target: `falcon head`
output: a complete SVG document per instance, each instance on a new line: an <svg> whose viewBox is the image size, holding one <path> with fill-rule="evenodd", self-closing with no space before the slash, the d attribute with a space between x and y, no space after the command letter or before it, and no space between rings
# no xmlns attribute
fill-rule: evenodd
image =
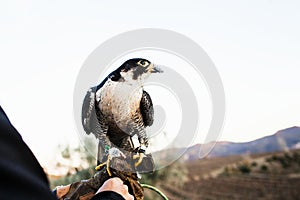
<svg viewBox="0 0 300 200"><path fill-rule="evenodd" d="M148 60L141 58L136 58L128 60L121 65L118 69L111 73L109 77L114 81L127 82L142 82L147 78L153 73L162 73L163 71Z"/></svg>

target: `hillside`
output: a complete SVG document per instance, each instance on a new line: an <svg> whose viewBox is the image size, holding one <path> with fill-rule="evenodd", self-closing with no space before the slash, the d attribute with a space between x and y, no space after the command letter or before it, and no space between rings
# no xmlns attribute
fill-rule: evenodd
<svg viewBox="0 0 300 200"><path fill-rule="evenodd" d="M206 158L199 159L199 148L207 148L206 144L199 144L191 147L186 150L182 148L172 149L168 149L157 153L165 163L159 163L163 165L169 163L174 160L173 155L181 155L185 153L183 157L171 165L161 170L156 171L152 174L142 175L141 183L146 183L155 186L160 189L172 200L180 200L187 199L192 200L207 199L205 200L225 199L300 199L299 184L300 186L300 127L292 127L287 129L281 130L272 135L268 136L249 142L244 143L222 142L218 142L215 147ZM93 175L94 171L90 171L86 169L75 174L56 181L52 180L51 182L53 186L62 184L66 185L73 181L89 178ZM157 194L157 196L151 191L145 189L145 200L149 200L162 199Z"/></svg>
<svg viewBox="0 0 300 200"><path fill-rule="evenodd" d="M180 187L166 181L156 182L156 186L162 189L170 199L175 200L189 199L192 200L207 199L211 200L218 199L265 199L300 199L300 193L299 189L300 181L300 150L295 150L288 152L282 152L258 154L243 156L239 155L237 156L219 157L209 158L201 160L180 163L184 166L189 173L181 178L185 182ZM145 199L156 199L152 197Z"/></svg>
<svg viewBox="0 0 300 200"><path fill-rule="evenodd" d="M160 177L160 181L156 181L154 185L163 190L167 195L171 199L177 200L182 199L212 199L275 199L300 199L300 193L298 189L300 182L300 127L292 127L278 131L274 134L252 141L243 143L225 142L217 142L213 149L206 158L199 159L199 152L200 148L207 148L212 144L197 144L187 149L182 158L174 164L178 170L177 179L182 180L183 184L177 184L167 178L164 179L165 175ZM172 155L180 155L186 150L182 148L179 148L158 152L163 160L173 159ZM161 173L169 174L173 166ZM150 196L145 199L161 199L158 197ZM187 171L187 174L180 171ZM150 191L146 191L147 196ZM156 173L155 177L159 177Z"/></svg>
<svg viewBox="0 0 300 200"><path fill-rule="evenodd" d="M268 152L282 151L297 148L299 148L300 144L300 127L293 127L281 130L272 135L261 138L253 141L241 143L227 142L217 142L213 149L208 156L211 157L227 156L232 155L248 154L252 154ZM185 154L185 158L188 160L194 160L199 158L199 149L208 147L205 147L211 144L199 144L194 146L193 146L188 149Z"/></svg>

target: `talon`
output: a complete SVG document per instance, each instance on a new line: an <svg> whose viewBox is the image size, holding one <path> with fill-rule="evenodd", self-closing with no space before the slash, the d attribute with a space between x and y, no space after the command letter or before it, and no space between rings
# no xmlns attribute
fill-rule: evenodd
<svg viewBox="0 0 300 200"><path fill-rule="evenodd" d="M110 170L110 155L108 155L107 165L106 169L109 176L110 176L111 178L112 174Z"/></svg>
<svg viewBox="0 0 300 200"><path fill-rule="evenodd" d="M133 159L135 159L139 158L137 162L135 163L135 167L139 166L142 162L143 158L143 153L139 153L139 155L137 155L133 156Z"/></svg>
<svg viewBox="0 0 300 200"><path fill-rule="evenodd" d="M111 173L109 165L110 165L110 158L111 160L110 155L108 155L107 161L103 163L102 163L94 168L98 171L103 167L106 166L106 169L109 176L112 176L112 173Z"/></svg>
<svg viewBox="0 0 300 200"><path fill-rule="evenodd" d="M107 164L107 160L106 162L102 163L95 167L95 170L99 171L101 168Z"/></svg>

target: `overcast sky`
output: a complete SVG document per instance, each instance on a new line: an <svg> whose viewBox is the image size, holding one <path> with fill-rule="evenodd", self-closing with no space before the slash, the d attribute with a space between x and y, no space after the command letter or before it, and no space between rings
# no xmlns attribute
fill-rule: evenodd
<svg viewBox="0 0 300 200"><path fill-rule="evenodd" d="M216 65L224 85L226 97L226 119L220 140L241 141L248 141L274 133L278 130L293 126L299 126L300 100L300 24L299 1L260 0L244 1L194 1L188 0L183 3L175 3L175 1L70 1L23 1L9 0L0 2L0 65L1 69L0 78L0 103L7 113L15 127L20 131L24 139L43 164L54 154L57 144L65 142L76 143L78 139L73 120L73 94L75 81L81 66L90 53L103 42L115 35L127 31L140 28L160 28L169 29L183 34L195 41L204 49Z"/></svg>

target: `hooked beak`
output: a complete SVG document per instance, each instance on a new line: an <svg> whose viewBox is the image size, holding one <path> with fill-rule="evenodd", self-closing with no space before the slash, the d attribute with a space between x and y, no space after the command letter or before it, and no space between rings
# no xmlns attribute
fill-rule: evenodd
<svg viewBox="0 0 300 200"><path fill-rule="evenodd" d="M158 67L157 65L153 64L151 64L150 67L150 72L153 73L163 73L163 70Z"/></svg>

